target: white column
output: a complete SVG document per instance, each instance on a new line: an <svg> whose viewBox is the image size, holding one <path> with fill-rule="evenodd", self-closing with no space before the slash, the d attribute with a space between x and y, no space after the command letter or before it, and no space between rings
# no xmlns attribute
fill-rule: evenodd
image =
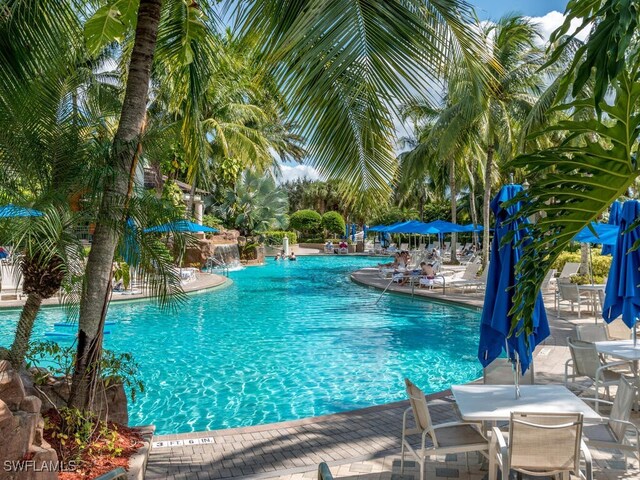
<svg viewBox="0 0 640 480"><path fill-rule="evenodd" d="M194 211L195 219L197 224L202 225L203 217L203 201L202 201L200 196L194 196L194 201L195 213Z"/></svg>

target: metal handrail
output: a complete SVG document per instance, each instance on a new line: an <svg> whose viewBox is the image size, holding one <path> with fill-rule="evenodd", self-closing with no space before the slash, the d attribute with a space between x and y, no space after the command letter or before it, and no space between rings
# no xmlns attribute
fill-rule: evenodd
<svg viewBox="0 0 640 480"><path fill-rule="evenodd" d="M206 264L208 268L213 268L212 265L214 265L218 267L221 267L223 271L223 274L228 277L229 272L229 268L226 262L220 260L214 257L209 257L207 260L207 264Z"/></svg>

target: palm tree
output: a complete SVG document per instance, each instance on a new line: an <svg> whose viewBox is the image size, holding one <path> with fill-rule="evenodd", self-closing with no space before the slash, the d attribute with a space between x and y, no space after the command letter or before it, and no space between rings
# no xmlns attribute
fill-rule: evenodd
<svg viewBox="0 0 640 480"><path fill-rule="evenodd" d="M480 63L465 27L469 12L463 2L363 2L310 0L293 5L282 0L264 0L253 3L239 14L245 30L255 34L274 78L291 108L288 116L299 121L299 131L307 140L318 167L330 176L341 177L356 187L389 189L394 173L391 116L388 107L389 99L408 95L409 90L437 77L440 66L450 51L457 49L471 61ZM75 365L71 403L84 409L89 405L87 367L100 356L102 326L107 308L113 261L130 205L136 166L143 152L141 138L144 129L152 67L158 35L164 31L183 37L172 44L180 47L179 63L192 66L204 34L197 24L210 9L207 1L187 3L181 0L142 0L135 2L105 0L85 24L87 47L92 55L99 55L118 38L133 39L122 51L120 64L126 64L122 106L110 149L105 156L108 169L101 182L93 243L86 266L86 284L82 291L77 361ZM40 43L48 43L45 54L29 61L41 64L58 55L51 33L56 30L48 23L58 22L63 17L43 16L45 25L33 26L25 20L26 34L45 32ZM194 102L198 78L190 76L193 87L184 106L190 134L200 131L198 107ZM92 11L96 2L78 2L71 11L75 23ZM190 158L201 158L201 136L197 135L190 146ZM182 25L195 28L173 28L175 11L181 15Z"/></svg>
<svg viewBox="0 0 640 480"><path fill-rule="evenodd" d="M494 63L490 64L490 82L478 82L473 71L469 72L463 64L454 64L448 75L448 100L450 105L441 115L451 130L449 138L457 138L462 134L466 134L468 142L481 146L484 153L483 240L483 262L489 261L490 209L491 195L495 177L496 161L503 163L511 159L515 153L519 136L518 127L524 120L535 104L544 84L538 71L543 63L543 55L537 43L540 37L537 26L525 17L507 16L500 19L497 23L477 26L485 40L486 51ZM477 146L472 146L471 151L478 150Z"/></svg>

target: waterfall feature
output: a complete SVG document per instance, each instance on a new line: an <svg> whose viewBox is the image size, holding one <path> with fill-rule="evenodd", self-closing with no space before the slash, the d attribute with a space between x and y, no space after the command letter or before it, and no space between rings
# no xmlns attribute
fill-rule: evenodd
<svg viewBox="0 0 640 480"><path fill-rule="evenodd" d="M212 258L214 259L213 264L213 268L222 267L224 266L227 269L238 269L242 268L240 260L239 250L237 244L223 244L219 245L216 245Z"/></svg>

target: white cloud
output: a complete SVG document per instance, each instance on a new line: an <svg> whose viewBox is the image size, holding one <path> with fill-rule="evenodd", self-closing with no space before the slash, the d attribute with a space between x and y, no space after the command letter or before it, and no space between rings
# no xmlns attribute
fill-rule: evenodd
<svg viewBox="0 0 640 480"><path fill-rule="evenodd" d="M305 178L309 180L316 180L320 179L320 175L314 167L307 165L293 165L295 166L281 164L280 166L281 174L278 180L279 183L283 183L287 181L295 180L301 178Z"/></svg>
<svg viewBox="0 0 640 480"><path fill-rule="evenodd" d="M557 11L552 11L541 17L529 17L531 20L539 25L541 34L543 38L543 44L547 44L551 34L564 23L565 15ZM581 23L579 19L574 19L571 23L570 31L567 33L572 34L577 30ZM590 28L586 28L577 35L577 39L585 40L589 33Z"/></svg>

